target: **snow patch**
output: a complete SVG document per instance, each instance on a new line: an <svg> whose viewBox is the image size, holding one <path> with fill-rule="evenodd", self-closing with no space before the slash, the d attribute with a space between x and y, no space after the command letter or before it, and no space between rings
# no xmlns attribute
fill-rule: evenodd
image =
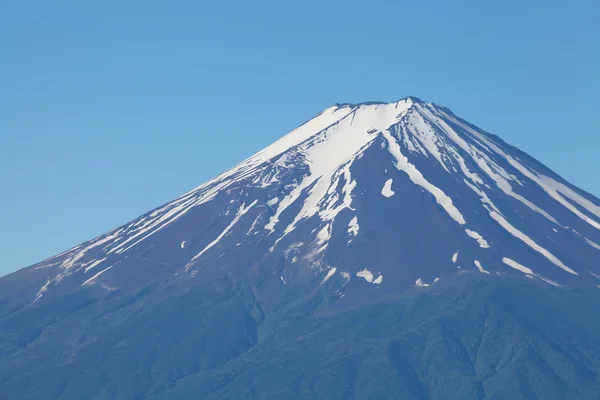
<svg viewBox="0 0 600 400"><path fill-rule="evenodd" d="M524 273L529 279L534 277L544 282L553 286L560 287L561 285L554 281L544 277L538 274L533 272L530 268L526 267L519 263L509 258L504 257L502 260L505 264L512 268L520 271Z"/></svg>
<svg viewBox="0 0 600 400"><path fill-rule="evenodd" d="M520 271L526 274L530 275L534 275L534 272L529 268L509 258L505 257L502 260L504 264L505 264L512 268Z"/></svg>
<svg viewBox="0 0 600 400"><path fill-rule="evenodd" d="M459 254L459 253L458 249L453 255L452 258L452 262L455 264L457 262Z"/></svg>
<svg viewBox="0 0 600 400"><path fill-rule="evenodd" d="M381 284L383 279L383 275L380 274L375 280L372 272L365 268L364 270L357 272L356 276L364 278L367 282L375 284Z"/></svg>
<svg viewBox="0 0 600 400"><path fill-rule="evenodd" d="M426 283L425 283L422 278L418 278L415 283L415 286L418 287L427 287L430 285Z"/></svg>
<svg viewBox="0 0 600 400"><path fill-rule="evenodd" d="M600 245L599 245L596 243L586 238L585 237L585 241L591 246L598 250L600 250Z"/></svg>
<svg viewBox="0 0 600 400"><path fill-rule="evenodd" d="M349 233L352 237L356 237L358 235L359 229L359 225L357 216L354 216L350 221L348 227L348 235Z"/></svg>
<svg viewBox="0 0 600 400"><path fill-rule="evenodd" d="M252 224L248 231L247 231L246 235L250 235L251 232L254 231L255 228L258 222L258 221L261 217L260 213L255 219ZM259 233L257 232L253 233L255 234Z"/></svg>
<svg viewBox="0 0 600 400"><path fill-rule="evenodd" d="M312 259L316 257L320 253L324 252L327 247L332 234L332 224L328 223L317 233L315 242L311 246L312 249L306 257L308 259ZM270 249L273 250L275 245Z"/></svg>
<svg viewBox="0 0 600 400"><path fill-rule="evenodd" d="M474 264L477 268L480 273L489 274L491 274L488 271L483 268L481 264L478 260L474 260Z"/></svg>
<svg viewBox="0 0 600 400"><path fill-rule="evenodd" d="M370 271L365 268L365 269L356 273L357 277L361 277L365 279L367 282L372 283L373 279L373 275Z"/></svg>
<svg viewBox="0 0 600 400"><path fill-rule="evenodd" d="M85 268L84 273L86 273L90 270L102 263L102 262L106 260L106 257L92 262L90 263L92 264L87 264Z"/></svg>
<svg viewBox="0 0 600 400"><path fill-rule="evenodd" d="M112 265L99 272L84 282L83 282L81 286L82 286L95 283L93 281L101 275L112 268L114 266Z"/></svg>
<svg viewBox="0 0 600 400"><path fill-rule="evenodd" d="M474 231L467 229L465 231L469 237L470 237L476 240L481 248L488 248L490 247L487 241L478 233Z"/></svg>
<svg viewBox="0 0 600 400"><path fill-rule="evenodd" d="M38 301L48 289L48 288L52 281L51 279L48 279L46 283L39 289L33 302L34 303Z"/></svg>
<svg viewBox="0 0 600 400"><path fill-rule="evenodd" d="M321 284L325 283L326 282L336 273L337 269L338 268L330 268L326 276L325 276L321 282Z"/></svg>
<svg viewBox="0 0 600 400"><path fill-rule="evenodd" d="M557 283L556 282L544 277L540 276L541 275L536 275L536 277L544 282L549 284L553 286L560 287L561 285Z"/></svg>
<svg viewBox="0 0 600 400"><path fill-rule="evenodd" d="M395 193L391 188L393 180L394 179L390 178L385 183L381 191L381 194L386 197L388 198L392 197Z"/></svg>

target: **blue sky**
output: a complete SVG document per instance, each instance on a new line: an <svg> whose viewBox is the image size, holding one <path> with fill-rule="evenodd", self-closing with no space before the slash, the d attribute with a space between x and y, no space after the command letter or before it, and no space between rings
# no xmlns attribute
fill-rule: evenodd
<svg viewBox="0 0 600 400"><path fill-rule="evenodd" d="M130 1L126 2L22 1L0 6L0 178L3 186L0 198L0 275L19 269L107 231L169 200L236 164L331 104L372 100L390 101L412 95L450 107L457 114L526 151L575 184L599 197L600 193L600 121L597 117L600 91L600 4L597 0L547 1L316 1L289 2L259 1Z"/></svg>

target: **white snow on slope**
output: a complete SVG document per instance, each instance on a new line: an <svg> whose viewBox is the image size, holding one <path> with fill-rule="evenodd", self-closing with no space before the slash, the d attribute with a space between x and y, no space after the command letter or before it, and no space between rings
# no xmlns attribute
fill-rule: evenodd
<svg viewBox="0 0 600 400"><path fill-rule="evenodd" d="M430 112L431 106L425 108L416 104L416 109L423 113L442 130L464 151L471 156L476 163L496 184L504 193L518 200L534 211L541 214L554 223L558 224L555 218L533 203L513 191L508 181L513 180L522 185L514 176L510 174L494 161L483 151L463 140L450 126ZM535 174L510 156L494 143L488 137L442 111L435 110L436 113L448 119L473 135L479 140L479 144L483 143L488 147L487 151L492 150L503 157L521 173L538 184L550 195L593 226L598 227L594 221L585 216L566 201L561 201L557 187L569 195L566 195L591 212L600 215L600 208L576 193L564 185L540 174ZM521 240L533 249L564 270L572 274L578 274L568 267L547 250L540 246L528 236L508 222L498 209L491 201L484 191L476 186L481 183L481 179L475 174L465 169L459 155L455 154L464 173L474 183L464 182L480 196L491 217L510 233Z"/></svg>
<svg viewBox="0 0 600 400"><path fill-rule="evenodd" d="M364 105L312 137L297 147L296 151L302 154L310 171L292 191L280 201L274 215L270 219L265 228L271 233L275 231L275 227L279 220L279 216L303 194L307 195L300 211L271 248L272 251L280 240L295 229L296 225L299 221L318 214L323 221L330 225L340 211L346 208L351 208L352 196L352 191L356 185L350 174L350 167L354 161L368 145L377 137L376 133L396 123L401 116L412 104L412 100L408 99L390 104L380 104ZM342 191L343 198L339 198L336 188L341 179L345 182Z"/></svg>
<svg viewBox="0 0 600 400"><path fill-rule="evenodd" d="M373 275L369 270L365 268L364 270L357 272L356 276L364 278L367 282L371 283L373 280Z"/></svg>
<svg viewBox="0 0 600 400"><path fill-rule="evenodd" d="M101 263L105 260L107 259L105 258L101 258L103 259L96 260L89 264L90 265L85 265L85 273L92 269Z"/></svg>
<svg viewBox="0 0 600 400"><path fill-rule="evenodd" d="M596 205L592 202L580 195L569 187L559 182L554 179L544 175L538 174L539 178L543 183L543 188L548 192L559 193L567 197L574 202L596 216L596 217L600 218L600 206Z"/></svg>
<svg viewBox="0 0 600 400"><path fill-rule="evenodd" d="M361 277L367 281L367 282L375 284L381 284L383 279L383 275L380 274L378 277L374 279L374 276L372 272L365 268L364 270L357 272L356 277Z"/></svg>
<svg viewBox="0 0 600 400"><path fill-rule="evenodd" d="M332 106L275 142L240 164L252 164L257 165L267 161L295 146L299 145L313 136L339 121L350 114L355 108L347 104L342 106Z"/></svg>
<svg viewBox="0 0 600 400"><path fill-rule="evenodd" d="M259 166L272 158L297 145L311 136L352 112L354 108L350 106L334 106L324 111L314 118L258 153L229 170L181 196L155 211L147 217L141 218L118 232L114 233L110 232L95 239L86 245L76 247L67 252L79 251L64 262L63 268L68 269L76 264L78 260L91 250L105 243L109 245L108 253L116 253L120 254L130 249L182 217L194 207L212 200L219 193L236 182L250 175L260 172ZM116 242L124 238L121 242Z"/></svg>
<svg viewBox="0 0 600 400"><path fill-rule="evenodd" d="M451 118L449 115L441 113L431 107L424 107L420 106L415 107L428 118L427 119L437 126L455 143L472 158L475 163L497 184L495 185L506 194L519 201L534 211L541 214L553 223L558 224L557 220L544 210L533 203L524 197L514 192L508 180L516 180L510 174L494 161L483 151L479 149L475 145L469 144L456 133L443 119L437 116L442 115L446 118ZM463 158L455 151L450 151L450 153L459 163L464 173L475 185L479 185L483 182L477 174L470 172L466 166ZM481 196L486 196L484 192L476 191ZM514 182L520 184L519 180ZM473 190L473 186L469 185Z"/></svg>
<svg viewBox="0 0 600 400"><path fill-rule="evenodd" d="M504 193L518 200L531 209L541 214L554 223L558 224L555 218L539 207L513 191L507 180L513 180L522 185L515 177L507 172L482 151L475 146L467 143L448 125L441 119L436 117L428 108L416 104L416 109L426 115L430 121L434 123L464 151L468 153L482 170L489 176ZM556 265L570 273L577 274L573 270L567 267L553 255L538 245L526 235L517 229L506 220L484 192L475 185L481 184L481 179L465 167L463 159L455 152L449 151L459 163L464 173L473 183L465 181L467 185L481 197L483 203L489 207L490 216L509 232L543 255ZM472 134L494 151L508 160L513 166L527 177L533 180L541 186L545 186L539 181L548 178L541 176L539 180L527 169L509 156L483 135L445 113L435 112L448 118ZM596 206L567 187L551 179L550 187L559 186L572 197L589 211L600 213L600 207ZM545 190L551 195L552 190L546 185ZM587 217L583 219L595 226L594 221L590 222Z"/></svg>
<svg viewBox="0 0 600 400"><path fill-rule="evenodd" d="M540 276L541 275L536 275L536 277L544 282L549 284L553 286L560 287L561 285L557 283L556 282L544 277Z"/></svg>
<svg viewBox="0 0 600 400"><path fill-rule="evenodd" d="M583 197L567 186L549 177L531 170L502 150L497 144L480 132L473 129L467 125L447 114L443 113L445 117L451 120L465 130L471 133L495 152L505 158L508 163L525 176L534 182L546 192L550 196L584 221L596 228L600 230L600 223L586 215L566 200L562 194L596 216L600 218L600 207Z"/></svg>
<svg viewBox="0 0 600 400"><path fill-rule="evenodd" d="M190 198L185 198L168 205L159 210L155 211L147 221L132 235L125 240L109 250L108 254L115 252L120 254L130 249L161 230L175 221L185 214L193 207L198 204L198 200L195 198L190 196ZM125 246L139 237L141 238L126 247Z"/></svg>
<svg viewBox="0 0 600 400"><path fill-rule="evenodd" d="M201 251L190 260L185 269L188 270L192 263L196 261L199 258L207 251L219 242L231 229L240 219L243 215L247 213L257 202L255 199L247 208L243 203L238 210L235 216L226 228L211 242Z"/></svg>
<svg viewBox="0 0 600 400"><path fill-rule="evenodd" d="M490 217L500 225L504 229L512 235L521 240L530 247L541 254L553 263L569 273L576 274L573 270L569 268L556 257L547 250L541 247L528 236L514 226L503 216L495 205L485 194L483 191L480 191L465 181L469 187L471 187L475 192L480 194L484 207L488 212Z"/></svg>
<svg viewBox="0 0 600 400"><path fill-rule="evenodd" d="M212 185L219 182L225 182L226 186L233 181L238 181L256 172L258 167L279 155L307 140L312 136L328 127L352 112L356 108L349 105L336 105L325 110L267 147L223 173L180 197L204 191Z"/></svg>
<svg viewBox="0 0 600 400"><path fill-rule="evenodd" d="M33 300L32 304L36 302L42 297L45 292L47 292L49 286L52 282L51 278L50 280L49 278L44 285L39 289L34 300Z"/></svg>
<svg viewBox="0 0 600 400"><path fill-rule="evenodd" d="M103 238L102 236L76 247L71 251L66 259L59 264L59 272L52 278L48 279L46 283L39 289L34 302L38 301L50 287L60 282L64 279L69 276L75 271L81 268L88 266L88 270L90 265L96 266L105 260L92 259L87 263L82 265L81 261L87 253L105 244L119 239L119 235L123 230L123 228L110 230ZM46 266L43 265L37 268L43 268ZM74 268L77 266L81 266L78 268Z"/></svg>
<svg viewBox="0 0 600 400"><path fill-rule="evenodd" d="M513 192L508 180L516 179L489 157L485 152L480 150L474 145L469 144L464 140L447 124L440 118L436 117L431 110L431 106L427 108L417 105L416 108L427 116L430 121L435 124L464 151L469 154L481 169L496 182L497 186L506 194L520 201L531 209L543 215L551 221L558 224L555 218L525 198ZM482 181L477 175L469 171L463 171L472 182L464 181L472 190L480 196L482 202L492 218L501 226L510 233L521 240L530 247L541 254L558 267L572 274L578 274L568 267L549 251L540 246L527 235L509 223L499 210L491 201L484 191L476 186ZM484 135L468 126L450 115L441 111L434 110L437 114L441 115L477 137L480 142L486 145L495 152L503 157L514 167L526 176L539 184L538 179L527 169L503 151ZM594 205L587 201L587 209L593 209ZM489 246L484 240L479 246L484 247ZM467 230L467 234L479 241L472 233ZM580 199L583 203L588 200Z"/></svg>
<svg viewBox="0 0 600 400"><path fill-rule="evenodd" d="M515 200L558 226L562 226L551 213L557 208L548 208L556 201L586 223L600 230L600 206L567 185L536 170L536 165L519 156L491 135L472 127L437 106L408 100L387 104L337 105L328 109L268 147L222 174L150 213L105 234L39 264L38 269L58 265L59 272L39 289L36 300L51 287L69 276L80 276L77 271L101 267L108 254L121 254L132 249L181 218L197 206L212 200L224 193L235 195L243 186L240 181L249 178L243 185L270 189L260 199L272 199L260 206L275 213L273 219L264 214L255 219L248 233L258 234L255 225L274 232L276 243L293 230L305 219L318 216L320 220L312 238L307 238L305 248L314 256L326 249L333 232L334 220L342 210L349 209L355 214L347 228L349 242L359 233L358 215L352 203L362 182L357 182L352 165L378 137L383 137L381 144L394 158L397 169L406 173L413 182L431 194L449 216L459 224L466 225L465 216L470 219L470 210L483 217L481 210L462 209L462 205L475 198L465 187L475 193L492 220L510 234L566 272L578 274L548 250L559 251L531 229L524 208L519 206L518 219L514 218L516 210L511 204ZM427 169L417 170L418 161L411 165L414 157L428 157L436 168L451 175L459 190L441 184L437 188L439 176ZM298 213L287 227L277 226L278 216L293 204ZM485 249L489 244L478 232L467 229L466 233ZM284 174L297 168L306 176L294 176L294 181L284 182ZM383 188L382 195L393 194L391 179ZM600 250L600 244L579 235L588 245ZM490 236L490 243L502 245L497 236ZM565 213L553 213L566 225ZM236 209L229 205L226 212L234 214ZM538 204L528 198L533 192ZM451 260L457 264L458 250ZM382 278L371 276L372 284ZM485 230L486 237L496 231ZM222 232L221 240L229 232ZM557 236L551 235L554 243ZM568 231L573 229L563 226Z"/></svg>
<svg viewBox="0 0 600 400"><path fill-rule="evenodd" d="M60 265L61 269L69 270L76 265L80 264L80 260L89 252L94 249L104 244L114 240L120 235L123 229L116 230L116 229L108 233L104 238L97 238L91 241L86 245L81 247L76 253L72 255Z"/></svg>
<svg viewBox="0 0 600 400"><path fill-rule="evenodd" d="M445 155L446 145L442 137L425 121L420 113L412 111L407 114L406 123L400 133L404 135L405 142L410 141L420 153L428 157L430 153L449 174L450 170L444 161ZM421 107L417 104L415 107L418 109Z"/></svg>
<svg viewBox="0 0 600 400"><path fill-rule="evenodd" d="M598 250L600 250L600 245L599 245L596 243L586 238L585 237L586 242L591 246Z"/></svg>
<svg viewBox="0 0 600 400"><path fill-rule="evenodd" d="M328 271L327 275L325 276L321 282L321 284L325 283L326 282L336 273L337 269L338 268L330 268Z"/></svg>
<svg viewBox="0 0 600 400"><path fill-rule="evenodd" d="M343 172L345 178L349 178L349 167L356 156L363 148L378 136L371 133L373 129L379 130L386 129L397 121L398 114L403 112L412 105L412 101L406 100L391 104L381 104L363 106L340 119L322 131L313 134L310 139L298 146L297 151L303 155L309 167L310 172L289 196L280 201L276 213L265 228L272 231L281 213L298 198L305 189L316 182L300 213L302 217L313 215L318 211L313 209L328 191L335 174L343 165L347 165ZM349 185L351 181L347 180L345 184Z"/></svg>
<svg viewBox="0 0 600 400"><path fill-rule="evenodd" d="M99 272L84 282L83 282L81 286L82 286L93 283L94 280L104 273L109 270L114 266L112 265Z"/></svg>
<svg viewBox="0 0 600 400"><path fill-rule="evenodd" d="M259 214L255 219L246 234L246 235L250 235L254 230L254 232L255 235L259 232L255 231L256 226L258 223L259 219L261 219L261 215Z"/></svg>
<svg viewBox="0 0 600 400"><path fill-rule="evenodd" d="M478 260L474 260L474 264L477 268L480 273L489 274L491 274L488 271L483 268L481 264Z"/></svg>
<svg viewBox="0 0 600 400"><path fill-rule="evenodd" d="M395 158L396 162L395 165L397 169L406 173L412 182L420 186L432 194L436 200L448 214L452 218L459 224L464 225L466 222L463 216L460 212L454 205L451 199L440 189L428 182L419 170L412 164L408 160L402 153L399 144L391 134L387 130L382 132L382 133L388 144L388 149L391 155Z"/></svg>
<svg viewBox="0 0 600 400"><path fill-rule="evenodd" d="M418 278L415 283L415 286L418 287L427 287L430 285L426 283L425 283L422 278Z"/></svg>
<svg viewBox="0 0 600 400"><path fill-rule="evenodd" d="M465 231L469 237L470 237L476 240L481 248L488 248L490 247L487 241L478 233L474 231L467 229L465 229Z"/></svg>
<svg viewBox="0 0 600 400"><path fill-rule="evenodd" d="M381 191L381 194L386 197L388 198L393 196L395 193L391 188L393 180L394 179L390 178L385 183Z"/></svg>
<svg viewBox="0 0 600 400"><path fill-rule="evenodd" d="M348 227L348 234L352 236L352 237L356 237L358 235L359 231L359 225L357 216L354 216L350 221Z"/></svg>
<svg viewBox="0 0 600 400"><path fill-rule="evenodd" d="M321 228L317 234L315 240L311 246L309 252L305 258L313 261L315 257L323 252L327 248L329 240L331 237L332 224L327 224ZM271 249L272 251L280 239L278 239Z"/></svg>
<svg viewBox="0 0 600 400"><path fill-rule="evenodd" d="M508 222L502 215L498 209L485 194L483 191L480 191L466 181L464 182L476 192L480 194L483 203L491 218L496 221L499 225L512 235L521 240L530 247L543 255L553 263L568 272L576 274L573 270L564 265L560 260L548 251L537 244L528 236ZM479 243L483 247L487 245L487 241L485 244Z"/></svg>
<svg viewBox="0 0 600 400"><path fill-rule="evenodd" d="M505 264L512 268L520 271L526 274L533 275L534 275L534 273L530 268L526 267L519 263L509 258L505 257L502 260Z"/></svg>
<svg viewBox="0 0 600 400"><path fill-rule="evenodd" d="M528 275L526 277L535 277L544 282L554 286L562 286L558 284L558 283L533 272L531 269L509 258L504 257L502 260L505 264L512 268L520 271Z"/></svg>
<svg viewBox="0 0 600 400"><path fill-rule="evenodd" d="M506 219L496 212L490 212L490 216L495 220L505 229L513 235L521 240L534 250L541 254L554 264L556 265L565 271L574 275L577 275L577 272L568 267L561 261L555 256L547 250L539 245L532 239L528 236L510 224Z"/></svg>
<svg viewBox="0 0 600 400"><path fill-rule="evenodd" d="M452 258L452 262L455 263L457 262L459 254L459 253L458 249L453 255Z"/></svg>

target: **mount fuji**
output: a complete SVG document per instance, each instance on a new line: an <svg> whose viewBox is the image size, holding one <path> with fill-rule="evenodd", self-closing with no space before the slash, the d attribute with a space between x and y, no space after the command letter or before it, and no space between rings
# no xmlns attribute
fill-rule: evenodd
<svg viewBox="0 0 600 400"><path fill-rule="evenodd" d="M600 200L569 183L524 152L456 116L445 107L410 97L391 103L336 104L220 176L122 226L53 257L0 279L0 399L27 399L316 398L465 399L600 398Z"/></svg>

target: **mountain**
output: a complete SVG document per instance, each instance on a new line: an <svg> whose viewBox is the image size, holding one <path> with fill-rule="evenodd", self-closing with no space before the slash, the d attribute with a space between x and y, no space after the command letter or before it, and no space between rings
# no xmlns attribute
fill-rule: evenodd
<svg viewBox="0 0 600 400"><path fill-rule="evenodd" d="M45 399L297 398L510 399L600 399L600 203L599 199L573 186L527 154L454 115L449 109L411 97L392 103L335 104L263 150L201 186L120 227L58 255L0 279L0 398Z"/></svg>

